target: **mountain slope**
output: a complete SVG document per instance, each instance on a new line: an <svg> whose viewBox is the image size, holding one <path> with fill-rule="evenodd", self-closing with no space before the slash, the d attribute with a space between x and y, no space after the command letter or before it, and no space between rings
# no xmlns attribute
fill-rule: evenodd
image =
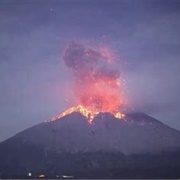
<svg viewBox="0 0 180 180"><path fill-rule="evenodd" d="M148 153L146 152L154 153L159 152L162 150L173 147L180 147L180 132L167 126L152 118L144 114L137 113L131 114L126 114L126 119L122 120L116 118L110 114L106 113L99 114L94 120L92 124L89 124L85 117L78 113L73 113L64 117L59 120L51 122L45 122L28 129L7 140L7 141L14 141L16 138L19 143L24 143L36 145L40 147L47 148L52 148L54 145L58 151L75 152L79 151L86 152L92 152L101 150L109 152L115 151L119 151L125 154Z"/></svg>
<svg viewBox="0 0 180 180"><path fill-rule="evenodd" d="M180 157L178 153L180 146L180 132L165 125L157 120L142 113L136 113L126 114L125 119L118 119L108 113L101 113L94 118L92 124L89 124L85 117L79 113L75 112L58 120L50 122L44 122L23 131L11 138L1 143L0 144L0 174L10 175L16 175L25 174L31 171L38 173L52 174L56 171L58 172L71 173L97 171L97 172L109 170L111 172L113 168L115 174L118 174L117 169L140 168L147 166L146 161L151 162L150 164L151 168L156 168L170 164L176 167L175 168L179 167L174 154ZM168 153L168 158L164 157L163 151ZM159 158L160 158L162 163L157 166Z"/></svg>

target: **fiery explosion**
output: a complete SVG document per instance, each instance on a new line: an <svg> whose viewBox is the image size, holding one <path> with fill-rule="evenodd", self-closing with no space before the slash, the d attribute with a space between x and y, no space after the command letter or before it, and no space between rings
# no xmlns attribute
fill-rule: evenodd
<svg viewBox="0 0 180 180"><path fill-rule="evenodd" d="M100 112L108 112L112 114L118 118L122 118L123 115L119 112L123 105L123 101L121 93L120 71L117 67L114 60L112 53L107 49L102 49L98 51L85 47L81 44L71 43L66 49L63 58L66 65L70 70L73 74L74 80L74 94L77 99L76 104L81 104L71 108L59 115L52 118L51 120L59 119L64 116L73 112L79 112L88 118L90 123L96 115Z"/></svg>

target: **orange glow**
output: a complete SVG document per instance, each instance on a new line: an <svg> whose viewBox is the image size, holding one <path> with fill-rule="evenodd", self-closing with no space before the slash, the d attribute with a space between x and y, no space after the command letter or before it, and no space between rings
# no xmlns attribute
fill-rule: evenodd
<svg viewBox="0 0 180 180"><path fill-rule="evenodd" d="M103 113L107 112L113 114L117 119L121 119L125 116L119 111L122 109L124 101L122 94L122 85L120 77L120 68L118 68L119 65L115 62L115 57L111 50L107 48L100 48L100 50L95 50L84 46L80 44L72 43L66 49L63 57L65 64L69 69L73 76L74 83L73 90L75 101L73 104L79 106L75 106L52 118L51 121L58 119L74 112L79 112L87 118L90 123L92 122L95 116L101 112Z"/></svg>
<svg viewBox="0 0 180 180"><path fill-rule="evenodd" d="M114 66L113 67L115 66L114 59L113 55L111 51L107 49L102 49L98 52L98 56L103 57L102 61L104 62L107 67L99 68L98 70L98 67L94 67L94 70L89 69L91 70L85 72L79 73L78 71L77 78L77 82L76 80L74 91L77 98L77 103L75 104L80 104L91 111L96 112L108 112L113 114L118 113L120 109L122 109L123 104L122 89L122 84L120 79L119 70L115 69L115 70L108 67ZM86 56L88 53L88 57L92 58L91 55L92 52L90 50L86 49ZM109 68L107 74L103 68Z"/></svg>
<svg viewBox="0 0 180 180"><path fill-rule="evenodd" d="M99 114L101 112L95 111L93 111L89 110L81 105L79 105L74 107L73 107L65 111L58 115L51 118L51 121L54 121L61 118L74 112L78 112L80 113L87 118L88 122L91 124L95 116ZM123 119L125 116L125 115L120 113L120 112L116 113L115 112L114 116L119 119Z"/></svg>
<svg viewBox="0 0 180 180"><path fill-rule="evenodd" d="M41 174L37 177L42 178L46 177L45 176L44 174Z"/></svg>

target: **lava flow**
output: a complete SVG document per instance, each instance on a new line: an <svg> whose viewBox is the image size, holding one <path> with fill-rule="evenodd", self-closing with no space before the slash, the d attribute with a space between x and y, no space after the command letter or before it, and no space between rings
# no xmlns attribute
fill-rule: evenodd
<svg viewBox="0 0 180 180"><path fill-rule="evenodd" d="M78 112L80 113L87 118L89 123L93 123L92 122L95 116L99 114L101 112L91 111L80 105L79 105L75 107L73 107L71 108L58 115L51 118L51 121L53 121L61 118L74 112ZM122 119L125 115L119 112L118 112L114 114L115 117L119 119Z"/></svg>
<svg viewBox="0 0 180 180"><path fill-rule="evenodd" d="M73 112L79 112L88 118L89 122L92 122L93 118L100 112L108 112L112 114L117 118L121 119L124 115L119 112L122 108L123 104L122 91L122 85L120 79L120 71L114 59L115 59L113 55L110 50L106 49L94 50L90 48L85 47L81 44L71 43L66 49L63 57L65 64L69 69L72 74L74 79L73 90L76 100L75 104L77 105L58 115L52 118L51 120L55 120L67 115Z"/></svg>

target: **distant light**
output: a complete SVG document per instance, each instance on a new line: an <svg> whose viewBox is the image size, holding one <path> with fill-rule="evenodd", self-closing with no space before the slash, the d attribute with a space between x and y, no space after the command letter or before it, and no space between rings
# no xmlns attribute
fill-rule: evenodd
<svg viewBox="0 0 180 180"><path fill-rule="evenodd" d="M37 177L41 178L44 178L45 176L46 175L42 174Z"/></svg>
<svg viewBox="0 0 180 180"><path fill-rule="evenodd" d="M73 178L74 176L62 175L63 178Z"/></svg>
<svg viewBox="0 0 180 180"><path fill-rule="evenodd" d="M29 171L28 176L31 177L32 175L31 171L30 173Z"/></svg>

